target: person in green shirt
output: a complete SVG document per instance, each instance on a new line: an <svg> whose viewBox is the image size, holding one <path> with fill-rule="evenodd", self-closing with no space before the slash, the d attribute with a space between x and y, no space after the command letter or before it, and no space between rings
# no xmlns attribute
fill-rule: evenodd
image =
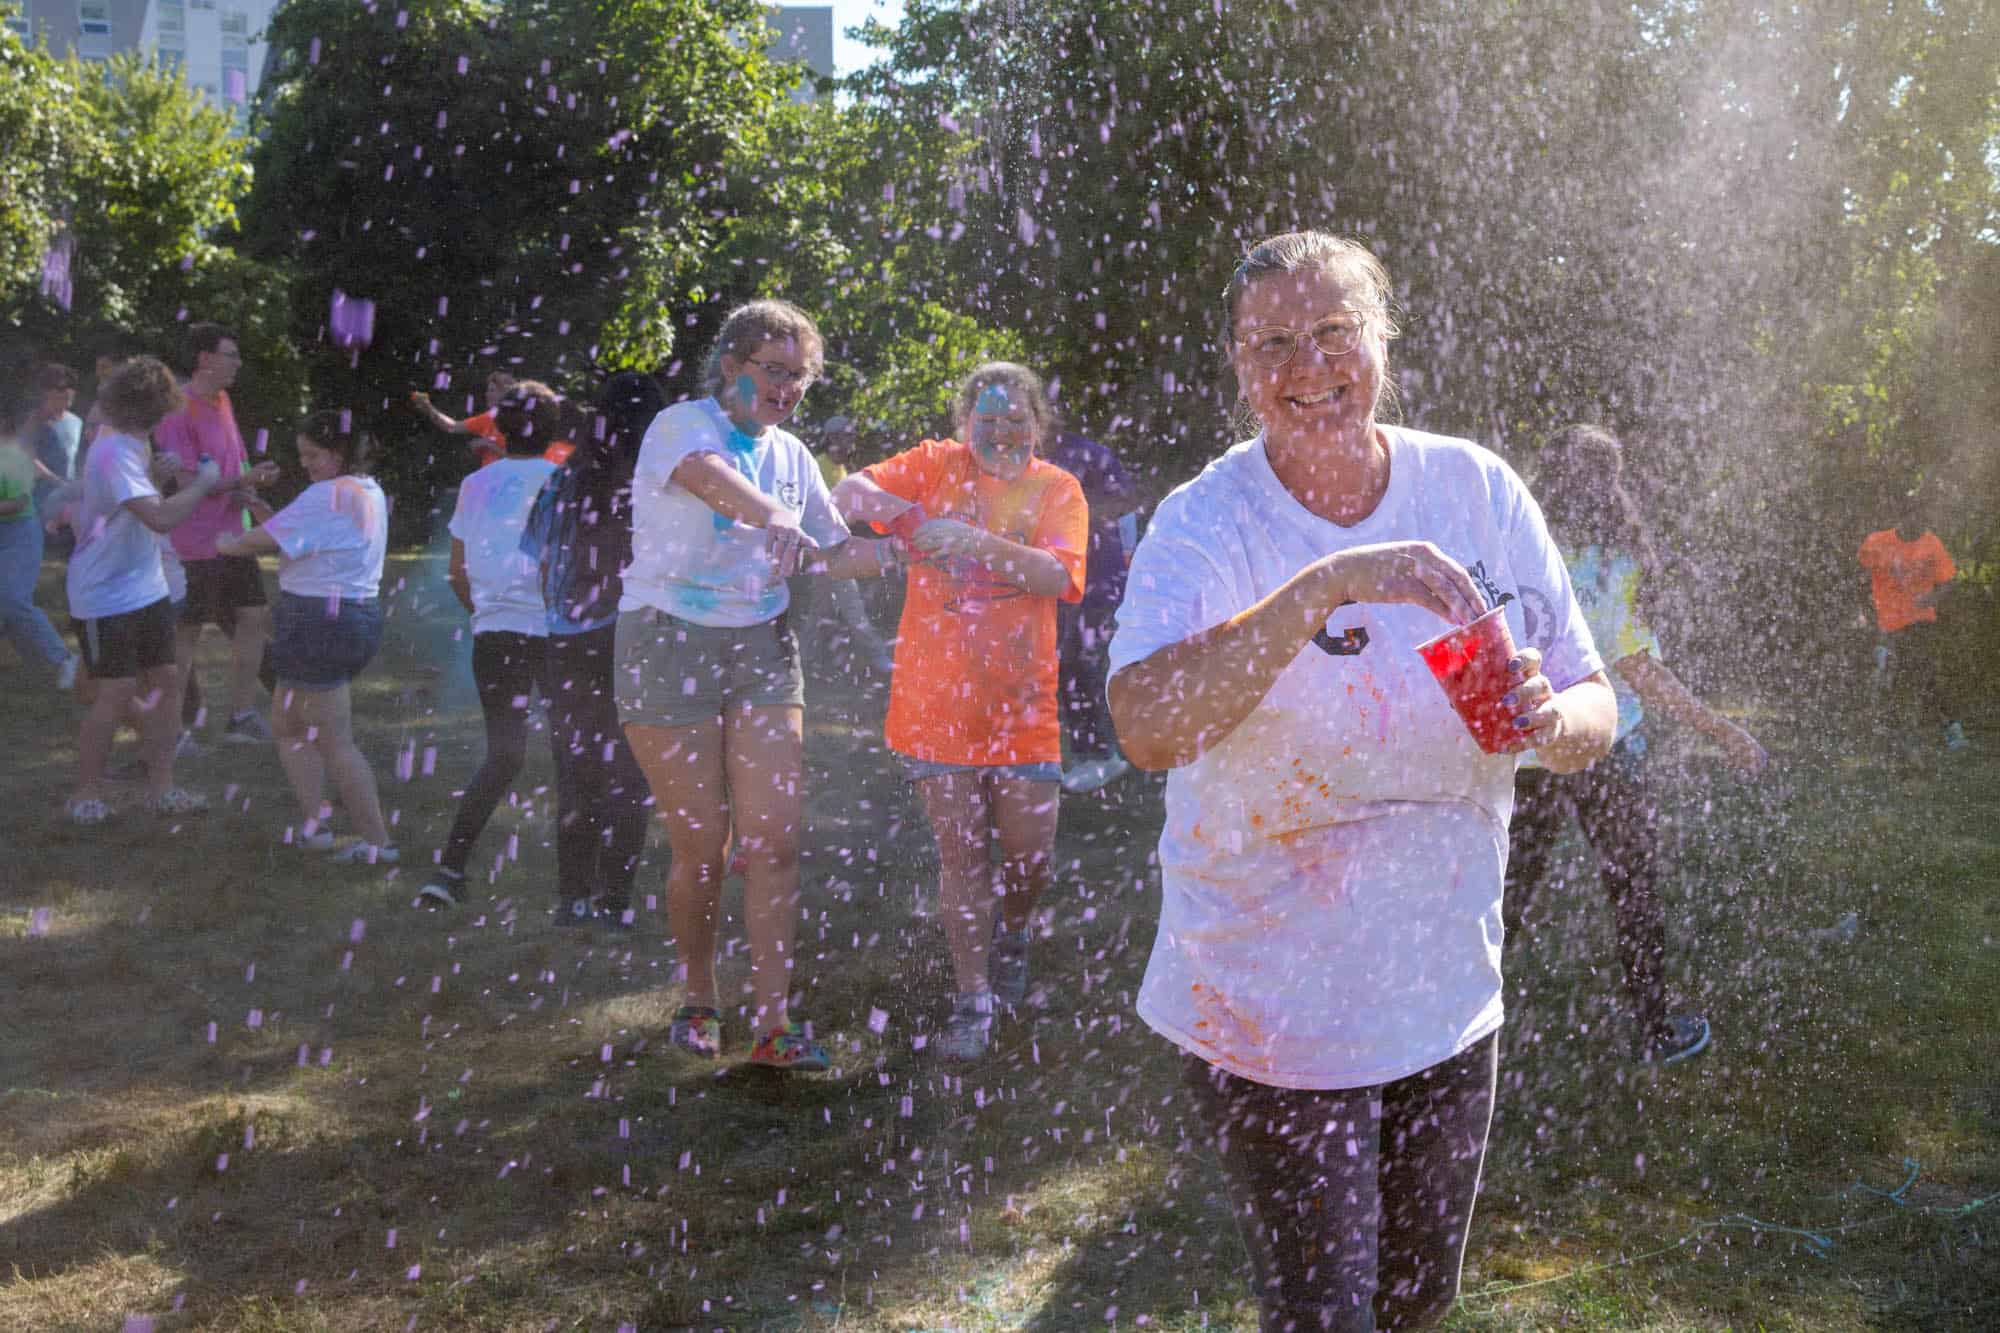
<svg viewBox="0 0 2000 1333"><path fill-rule="evenodd" d="M38 390L10 400L0 415L0 626L24 662L41 662L51 670L59 687L67 690L74 682L78 665L45 613L35 604L34 595L43 560L44 536L33 496L38 475L24 442L24 431L32 422L41 397Z"/></svg>

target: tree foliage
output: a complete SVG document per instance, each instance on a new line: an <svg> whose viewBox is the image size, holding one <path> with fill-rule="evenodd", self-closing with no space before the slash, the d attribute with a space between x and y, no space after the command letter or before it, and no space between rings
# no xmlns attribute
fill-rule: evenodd
<svg viewBox="0 0 2000 1333"><path fill-rule="evenodd" d="M701 292L696 275L720 223L711 205L730 143L771 112L790 75L729 35L755 21L746 0L492 4L431 0L396 8L334 0L295 0L276 15L269 37L276 54L261 108L256 187L245 212L252 252L291 263L298 273L296 336L307 346L327 346L326 314L336 291L377 303L371 345L315 359L322 390L350 402L392 386L473 390L491 364L554 379L595 366L656 365L675 347L674 308Z"/></svg>

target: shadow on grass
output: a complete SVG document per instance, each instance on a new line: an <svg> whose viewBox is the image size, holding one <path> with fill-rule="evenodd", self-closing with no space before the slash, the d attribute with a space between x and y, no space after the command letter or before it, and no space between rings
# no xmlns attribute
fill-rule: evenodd
<svg viewBox="0 0 2000 1333"><path fill-rule="evenodd" d="M1171 1051L1137 1024L1130 1006L1154 933L1159 784L1140 777L1064 807L1051 930L1034 954L1042 1000L1003 1027L987 1060L946 1068L927 1049L950 995L928 832L874 731L879 703L835 688L812 705L798 991L840 1068L826 1077L787 1080L740 1066L745 1024L729 1014L730 1058L713 1067L659 1048L677 991L651 865L634 934L557 931L548 917L547 758L535 753L481 854L517 833L521 851L451 919L409 914L410 883L478 754L478 721L385 669L364 691L364 734L415 855L398 873L335 869L276 845L290 802L268 751L220 751L189 771L216 792L236 784L230 808L172 831L137 822L70 839L31 813L63 761L37 749L48 718L0 717L14 753L0 833L30 850L0 896L22 925L0 939L9 1040L0 1044L0 1272L0 1322L98 1328L185 1297L184 1321L231 1329L544 1327L941 1329L1250 1326L1237 1244L1208 1153L1193 1144ZM1973 1225L1842 1192L1857 1178L1893 1186L1903 1155L1924 1158L1923 1202L1966 1204L1996 1187L2000 1092L1980 1051L2000 989L1986 935L2000 935L1990 894L1992 767L1891 773L1843 764L1847 743L1779 730L1772 748L1801 758L1768 796L1713 777L1696 755L1665 749L1672 836L1670 971L1681 994L1716 1023L1716 1050L1680 1071L1634 1071L1603 895L1579 869L1544 891L1530 947L1511 957L1501 1103L1458 1327L1975 1327L2000 1278ZM1645 1259L1705 1223L1737 1212L1806 1229L1862 1223L1828 1256L1777 1230L1725 1229ZM387 776L401 745L438 745L436 773L403 783ZM1852 943L1815 939L1850 910L1860 921ZM732 918L724 978L741 979L741 925ZM26 908L52 906L46 937L25 938ZM90 1290L35 1303L65 1278Z"/></svg>

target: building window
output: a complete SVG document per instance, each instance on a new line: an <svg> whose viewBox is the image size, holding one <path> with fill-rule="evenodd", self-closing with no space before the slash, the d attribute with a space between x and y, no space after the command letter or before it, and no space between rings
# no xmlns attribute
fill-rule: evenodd
<svg viewBox="0 0 2000 1333"><path fill-rule="evenodd" d="M109 0L79 0L78 9L79 26L78 55L88 60L105 60L112 54L112 29Z"/></svg>
<svg viewBox="0 0 2000 1333"><path fill-rule="evenodd" d="M162 66L170 70L182 67L186 48L186 10L183 0L159 0L157 11L157 55Z"/></svg>

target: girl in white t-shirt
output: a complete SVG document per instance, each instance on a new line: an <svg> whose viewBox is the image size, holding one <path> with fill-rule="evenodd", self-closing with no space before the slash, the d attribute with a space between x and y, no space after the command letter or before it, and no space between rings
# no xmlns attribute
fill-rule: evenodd
<svg viewBox="0 0 2000 1333"><path fill-rule="evenodd" d="M1182 1050L1187 1084L1218 1148L1251 1260L1265 1328L1415 1328L1440 1317L1453 1302L1493 1104L1501 1007L1500 898L1515 755L1480 751L1412 648L1501 601L1519 651L1511 666L1519 743L1564 772L1590 764L1610 746L1613 699L1535 503L1500 459L1470 443L1377 424L1392 326L1387 272L1361 245L1307 231L1264 240L1237 267L1225 295L1228 347L1243 399L1262 427L1163 502L1136 553L1110 652L1109 700L1123 750L1140 767L1171 770L1162 843L1163 915L1137 1005L1142 1019Z"/></svg>
<svg viewBox="0 0 2000 1333"><path fill-rule="evenodd" d="M372 445L347 412L324 410L310 415L296 435L298 458L312 484L281 512L253 499L251 509L260 524L249 532L218 538L218 552L225 556L278 555L280 596L274 608L271 659L277 681L273 725L279 756L304 818L295 838L307 850L330 850L342 862L395 863L399 858L382 811L375 775L353 738L350 683L378 652L384 629L378 595L386 554L388 505L380 486L363 471ZM325 827L324 786L330 775L358 839L340 845Z"/></svg>
<svg viewBox="0 0 2000 1333"><path fill-rule="evenodd" d="M882 573L884 542L850 538L813 458L799 439L782 428L823 366L822 340L810 317L787 302L766 300L739 307L724 321L710 365L711 397L673 405L654 419L641 444L632 487L632 556L625 569L615 640L615 683L620 716L667 830L672 853L667 885L669 925L686 975L685 1000L673 1018L668 1041L677 1048L710 1057L721 1053L721 1021L715 969L722 881L733 835L742 855L751 967L752 1062L797 1072L827 1068L827 1053L788 1014L793 936L798 905L804 686L789 621L786 577L801 571L844 577Z"/></svg>

